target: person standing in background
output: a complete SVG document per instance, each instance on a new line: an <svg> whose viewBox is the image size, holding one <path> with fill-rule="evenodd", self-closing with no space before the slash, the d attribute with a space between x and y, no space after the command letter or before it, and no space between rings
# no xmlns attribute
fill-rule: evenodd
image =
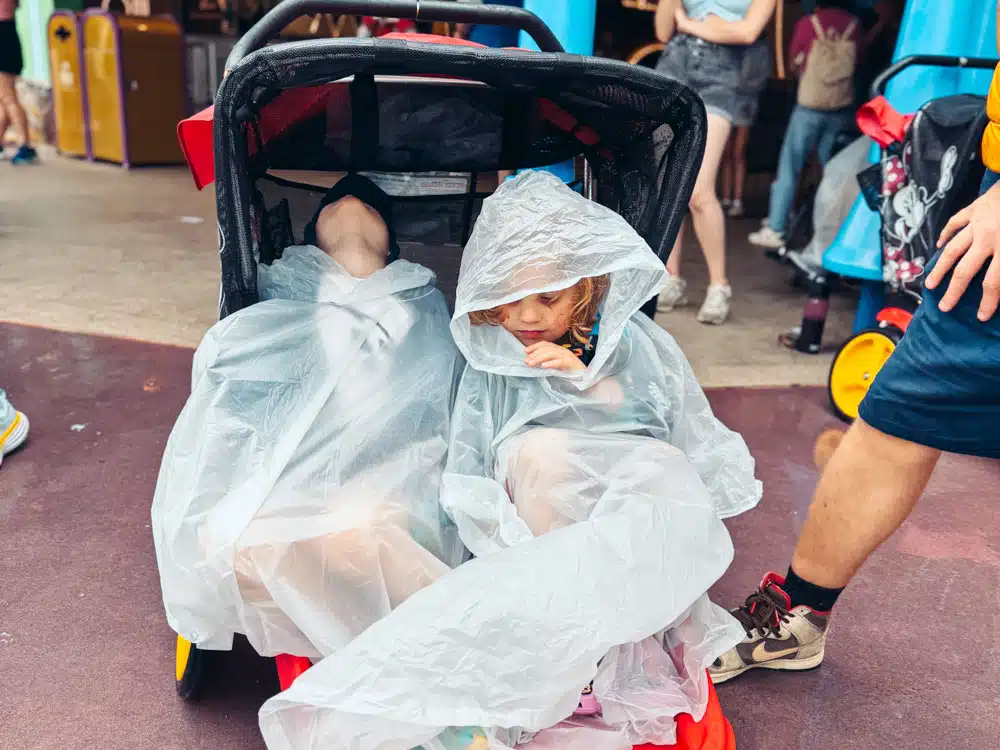
<svg viewBox="0 0 1000 750"><path fill-rule="evenodd" d="M18 0L0 0L0 138L4 137L9 126L13 125L18 145L17 150L11 160L12 165L36 162L38 153L30 146L30 135L26 114L19 101L16 89L16 82L23 69L22 50L15 22L15 15L18 5ZM0 142L0 149L5 145Z"/></svg>
<svg viewBox="0 0 1000 750"><path fill-rule="evenodd" d="M900 528L915 507L929 481L943 451L1000 460L1000 387L1000 240L1000 66L995 70L986 105L989 121L980 147L985 171L979 197L947 222L937 241L938 251L927 267L921 302L901 341L871 384L855 421L826 462L786 574L768 573L757 590L732 612L745 628L746 638L718 659L708 671L717 685L753 669L802 671L822 664L831 613L843 591L869 557ZM897 624L880 620L879 591L866 600L875 631L890 632ZM954 491L955 503L979 500ZM767 711L767 687L755 686ZM997 44L1000 51L1000 9L997 5ZM927 680L948 679L950 675L927 674ZM877 635L870 640L875 654L881 641ZM933 581L921 581L926 590L933 590ZM926 628L909 627L919 637Z"/></svg>
<svg viewBox="0 0 1000 750"><path fill-rule="evenodd" d="M756 121L759 110L760 96L771 74L771 63L770 46L763 39L751 46L744 55L741 89L744 95L733 122L733 132L727 144L722 160L720 172L722 206L729 217L741 217L744 212L743 198L747 171L746 152L752 128Z"/></svg>
<svg viewBox="0 0 1000 750"><path fill-rule="evenodd" d="M861 20L865 30L861 46L865 53L859 57L856 79L856 103L860 104L869 100L871 86L877 76L891 64L893 58L906 0L877 0L872 7L858 10L857 14Z"/></svg>
<svg viewBox="0 0 1000 750"><path fill-rule="evenodd" d="M758 64L762 59L769 74L770 58L766 44L757 41L775 9L775 0L660 0L655 15L656 37L666 44L656 70L689 86L701 97L706 107L708 123L705 153L689 205L693 225L708 267L709 285L697 319L705 324L722 324L728 318L732 293L726 273L725 248L725 218L716 190L718 171L733 126L747 125L748 97L756 101L759 91L747 92L744 88L744 66ZM668 280L658 300L658 309L663 313L686 303L686 283L680 275L682 232L678 237L667 263Z"/></svg>
<svg viewBox="0 0 1000 750"><path fill-rule="evenodd" d="M854 82L862 32L860 20L849 9L854 5L848 0L818 0L816 12L799 20L795 27L789 49L789 56L793 69L800 74L796 105L792 113L782 146L776 178L772 186L767 224L748 236L752 244L767 248L784 247L787 219L794 200L800 174L810 154L817 149L821 164L825 166L833 154L837 138L853 123L855 96Z"/></svg>

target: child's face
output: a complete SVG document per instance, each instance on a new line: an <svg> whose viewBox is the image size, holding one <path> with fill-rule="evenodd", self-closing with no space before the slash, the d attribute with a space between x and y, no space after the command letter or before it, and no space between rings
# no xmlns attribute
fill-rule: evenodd
<svg viewBox="0 0 1000 750"><path fill-rule="evenodd" d="M388 229L378 212L354 196L346 196L336 202L327 206L320 212L316 225L317 243L320 248L329 254L334 249L347 244L379 253L383 258L388 252Z"/></svg>
<svg viewBox="0 0 1000 750"><path fill-rule="evenodd" d="M521 343L526 346L542 341L554 342L565 336L569 329L573 308L577 300L577 291L575 287L569 289L541 294L533 294L520 300L502 306L501 325Z"/></svg>

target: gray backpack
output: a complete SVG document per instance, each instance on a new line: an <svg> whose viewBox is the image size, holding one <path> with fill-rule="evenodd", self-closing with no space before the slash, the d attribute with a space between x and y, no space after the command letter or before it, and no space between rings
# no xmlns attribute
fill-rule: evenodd
<svg viewBox="0 0 1000 750"><path fill-rule="evenodd" d="M857 56L857 44L850 38L858 24L854 19L840 35L835 32L826 33L816 15L811 15L810 19L816 35L808 54L798 89L798 104L811 109L823 111L833 111L850 107L854 101L854 86L853 81Z"/></svg>

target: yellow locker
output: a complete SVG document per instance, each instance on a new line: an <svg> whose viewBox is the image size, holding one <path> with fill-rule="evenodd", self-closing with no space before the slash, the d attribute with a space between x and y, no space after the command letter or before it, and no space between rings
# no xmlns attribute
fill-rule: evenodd
<svg viewBox="0 0 1000 750"><path fill-rule="evenodd" d="M85 75L93 158L130 166L184 163L176 135L176 125L184 116L184 52L182 32L178 24L170 17L136 18L92 10L85 14L83 24Z"/></svg>
<svg viewBox="0 0 1000 750"><path fill-rule="evenodd" d="M56 129L56 147L61 154L79 157L90 157L90 149L86 94L83 73L83 56L82 37L78 15L69 10L56 10L49 19L47 29L53 109Z"/></svg>

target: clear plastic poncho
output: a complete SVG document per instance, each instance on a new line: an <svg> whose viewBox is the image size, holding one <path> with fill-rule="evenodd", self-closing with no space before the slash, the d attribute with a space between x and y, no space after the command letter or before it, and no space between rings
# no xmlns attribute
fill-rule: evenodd
<svg viewBox="0 0 1000 750"><path fill-rule="evenodd" d="M261 708L261 728L270 750L440 750L446 727L485 727L492 748L521 746L565 750L625 750L643 742L673 744L679 712L702 718L708 698L707 666L745 635L736 621L704 595L730 564L734 550L721 518L753 508L762 493L746 443L716 419L684 356L670 336L637 311L664 283L664 266L631 227L611 210L581 198L550 174L528 172L506 183L485 203L463 257L452 330L467 362L456 401L442 503L476 557L420 592L341 651L317 665ZM585 372L572 374L526 367L523 346L501 327L470 325L468 314L537 293L567 288L583 277L611 274L595 356ZM591 679L604 711L600 720L572 719L581 690Z"/></svg>
<svg viewBox="0 0 1000 750"><path fill-rule="evenodd" d="M448 331L447 307L429 269L400 260L364 279L354 278L315 246L287 248L282 259L258 269L261 302L224 319L210 330L194 355L192 393L168 440L152 508L152 525L166 613L173 629L204 649L230 649L234 633L244 633L261 655L291 654L316 658L332 653L388 613L409 595L462 561L465 551L438 502L445 459L450 411L461 360Z"/></svg>

